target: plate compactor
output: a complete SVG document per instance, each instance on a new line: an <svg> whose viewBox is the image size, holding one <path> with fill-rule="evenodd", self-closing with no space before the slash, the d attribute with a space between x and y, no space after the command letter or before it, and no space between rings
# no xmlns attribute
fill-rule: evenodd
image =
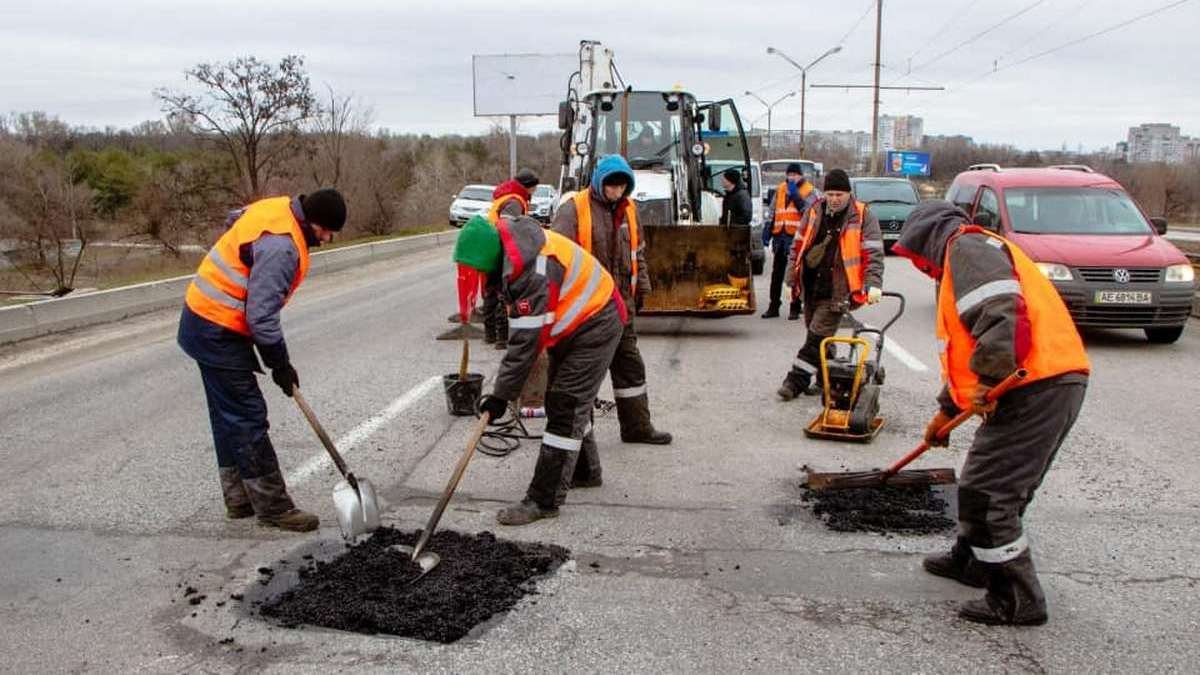
<svg viewBox="0 0 1200 675"><path fill-rule="evenodd" d="M905 296L894 292L884 292L883 297L896 298L899 302L898 311L881 328L857 327L851 336L835 336L824 339L821 345L821 369L823 409L805 428L805 435L813 438L866 443L874 439L885 424L884 418L879 415L880 392L885 379L885 372L880 363L886 332L903 314L905 306ZM875 336L874 345L862 336L869 333Z"/></svg>

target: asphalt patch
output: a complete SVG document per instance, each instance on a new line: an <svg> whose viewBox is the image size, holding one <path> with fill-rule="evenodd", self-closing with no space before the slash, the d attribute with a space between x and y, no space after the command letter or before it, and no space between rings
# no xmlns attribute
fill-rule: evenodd
<svg viewBox="0 0 1200 675"><path fill-rule="evenodd" d="M956 528L956 521L946 516L949 505L943 489L933 486L884 486L815 491L801 485L801 501L812 506L812 512L822 520L828 529L840 532L871 532L883 534L936 534Z"/></svg>
<svg viewBox="0 0 1200 675"><path fill-rule="evenodd" d="M420 531L400 531L386 526L330 561L308 559L298 571L296 585L259 605L258 612L286 627L306 625L370 634L386 634L451 644L468 634L473 628L496 615L511 610L523 596L536 593L535 579L552 571L568 559L569 551L559 546L501 540L488 531L471 536L447 530L435 533L427 548L441 556L441 563L420 581L411 583L422 571L407 555L389 548L398 544L415 545Z"/></svg>

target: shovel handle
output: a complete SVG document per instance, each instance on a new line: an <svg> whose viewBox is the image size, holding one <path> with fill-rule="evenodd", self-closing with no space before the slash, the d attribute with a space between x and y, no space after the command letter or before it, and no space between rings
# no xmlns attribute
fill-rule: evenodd
<svg viewBox="0 0 1200 675"><path fill-rule="evenodd" d="M354 483L343 460L332 441L317 418L315 414L302 395L298 386L293 386L292 396L303 414L331 457L342 476L349 482Z"/></svg>
<svg viewBox="0 0 1200 675"><path fill-rule="evenodd" d="M448 482L416 545L413 549L411 557L415 561L427 544L438 524L471 459L478 444L490 421L490 412L483 411L475 429Z"/></svg>
<svg viewBox="0 0 1200 675"><path fill-rule="evenodd" d="M990 390L987 396L989 401L995 401L1022 382L1027 375L1027 369L1018 369ZM910 463L922 455L931 447L928 442L923 442L894 463L882 473L885 480L894 475ZM941 438L949 435L951 431L974 415L970 410L964 410L944 425L938 432L937 436Z"/></svg>
<svg viewBox="0 0 1200 675"><path fill-rule="evenodd" d="M468 323L465 318L462 322L463 334L463 339L462 352L460 361L459 378L459 383L466 382L469 359L469 340L467 330Z"/></svg>

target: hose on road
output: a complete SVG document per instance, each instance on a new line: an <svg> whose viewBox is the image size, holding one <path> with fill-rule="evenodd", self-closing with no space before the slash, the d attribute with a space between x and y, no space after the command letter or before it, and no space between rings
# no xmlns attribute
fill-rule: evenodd
<svg viewBox="0 0 1200 675"><path fill-rule="evenodd" d="M480 439L477 451L493 457L505 457L519 449L522 440L541 441L541 434L530 433L521 417L516 414L515 409L511 406L504 417L491 423ZM616 407L614 402L597 399L595 403L595 417L605 417ZM476 418L481 415L478 405L482 400L476 402Z"/></svg>

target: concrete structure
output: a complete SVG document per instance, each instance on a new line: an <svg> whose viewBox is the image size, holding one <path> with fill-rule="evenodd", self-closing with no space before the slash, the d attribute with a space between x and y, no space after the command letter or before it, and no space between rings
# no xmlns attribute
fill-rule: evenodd
<svg viewBox="0 0 1200 675"><path fill-rule="evenodd" d="M888 115L880 115L877 129L879 140L879 146L881 150L903 149L912 149L920 147L923 140L923 118L909 115L892 116Z"/></svg>
<svg viewBox="0 0 1200 675"><path fill-rule="evenodd" d="M1123 143L1118 143L1118 151L1124 150L1125 157L1130 163L1153 162L1182 163L1200 158L1200 138L1187 137L1182 135L1179 127L1164 123L1149 123L1129 128L1127 140Z"/></svg>

